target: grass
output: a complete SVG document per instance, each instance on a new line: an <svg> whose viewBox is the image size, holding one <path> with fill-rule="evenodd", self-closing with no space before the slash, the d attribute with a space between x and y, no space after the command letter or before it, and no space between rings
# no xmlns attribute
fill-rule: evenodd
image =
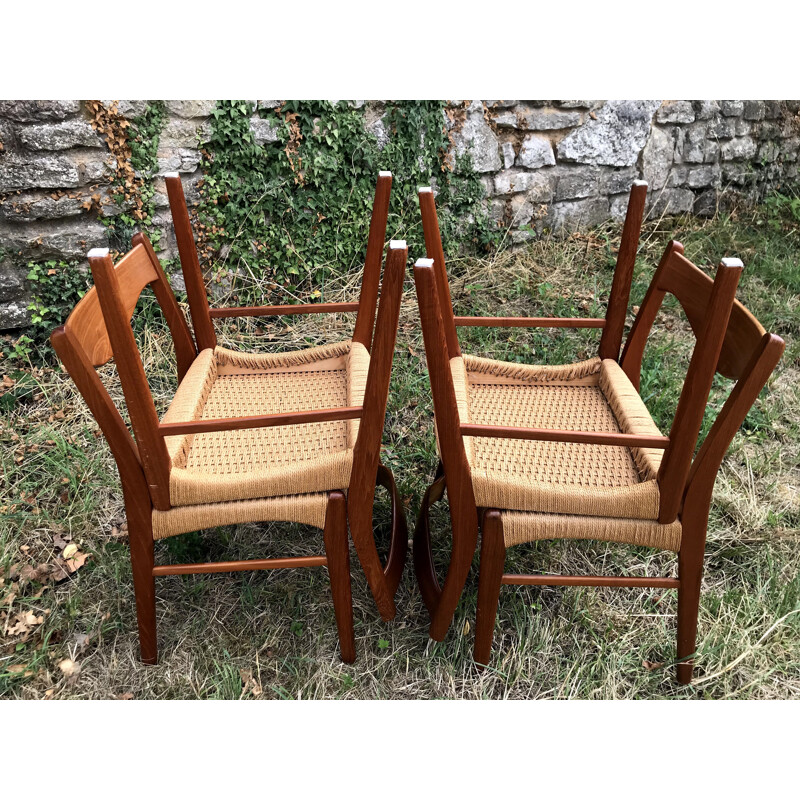
<svg viewBox="0 0 800 800"><path fill-rule="evenodd" d="M0 541L0 697L71 698L787 698L800 696L800 455L800 243L794 229L772 225L759 209L705 221L674 218L645 225L631 302L639 303L666 242L674 236L684 242L688 258L710 269L724 256L740 256L747 266L738 295L767 327L787 339L786 355L726 457L714 493L700 615L697 680L684 688L674 682L675 592L626 589L505 587L501 595L491 668L479 675L471 659L478 570L474 568L448 637L441 644L428 640L427 617L409 562L399 590L397 620L381 623L358 566L353 576L358 659L352 666L340 663L329 585L325 569L160 578L157 582L160 664L152 668L139 665L134 602L120 486L110 452L68 377L52 364L25 363L6 354L0 372L16 381L0 399L0 456L3 468ZM565 239L544 239L486 260L460 258L449 265L457 313L603 315L620 229L611 225ZM414 292L408 276L384 435L384 460L396 474L412 530L420 499L436 467L431 402ZM321 531L297 525L259 523L189 534L156 545L156 561L235 559L321 552ZM675 574L672 554L602 543L553 541L518 547L509 553L508 569L621 574ZM661 430L668 430L693 338L676 307L668 303L654 331L643 370L642 393ZM561 363L595 354L598 332L461 329L464 350L510 360ZM349 335L352 317L309 317L266 326L251 321L218 329L225 341L247 349L289 349ZM174 387L174 367L166 334L145 301L147 324L137 326L157 405L163 410ZM67 541L91 557L64 581L25 579L20 570L54 562ZM432 518L437 561L446 562L449 524L445 503L439 503ZM350 275L326 286L326 299L353 297L360 277ZM376 523L381 547L386 548L388 500L380 489ZM721 379L715 388L706 430L730 386ZM100 371L120 402L112 365Z"/></svg>

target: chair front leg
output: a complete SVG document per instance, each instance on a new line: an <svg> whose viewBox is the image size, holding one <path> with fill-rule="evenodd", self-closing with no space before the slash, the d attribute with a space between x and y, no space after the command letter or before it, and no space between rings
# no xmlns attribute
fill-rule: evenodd
<svg viewBox="0 0 800 800"><path fill-rule="evenodd" d="M349 552L347 533L347 510L345 495L339 491L329 492L323 535L340 645L341 657L346 664L356 661Z"/></svg>
<svg viewBox="0 0 800 800"><path fill-rule="evenodd" d="M141 660L144 664L157 665L158 656L156 627L155 590L155 580L153 575L154 559L154 544L152 528L152 510L148 502L147 507L135 506L126 502L126 517L128 522L130 550L137 615Z"/></svg>
<svg viewBox="0 0 800 800"><path fill-rule="evenodd" d="M483 516L481 551L474 651L474 660L478 669L482 670L490 662L493 633L504 567L506 550L504 542L502 520L500 512L496 510L487 510Z"/></svg>

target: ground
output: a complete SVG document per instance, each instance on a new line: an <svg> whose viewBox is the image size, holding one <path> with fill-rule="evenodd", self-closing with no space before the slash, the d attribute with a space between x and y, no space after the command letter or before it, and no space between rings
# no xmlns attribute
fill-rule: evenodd
<svg viewBox="0 0 800 800"><path fill-rule="evenodd" d="M70 380L60 369L16 353L10 339L3 342L0 450L4 474L0 523L0 698L787 698L800 696L800 475L798 437L800 430L800 244L796 230L758 208L704 221L675 218L646 223L630 302L638 304L668 239L680 238L690 259L710 271L723 256L739 256L746 266L738 295L767 328L788 340L785 356L731 447L717 480L710 522L700 614L696 681L684 688L674 682L676 595L662 590L505 586L500 599L491 668L479 674L471 659L477 587L477 558L450 632L442 644L427 638L428 620L409 561L397 596L398 616L390 623L381 622L354 556L353 569L357 659L353 665L341 664L326 570L315 569L161 578L156 581L160 664L148 667L139 664L133 592L120 483L110 451ZM449 268L457 313L602 316L611 280L620 227L608 225L565 239L545 238L515 252L505 247L490 259L452 259ZM412 531L420 500L436 466L430 394L413 286L409 271L391 387L382 458L396 475ZM323 551L321 530L286 524L255 524L207 531L156 543L156 563L315 554ZM512 549L508 570L674 575L675 555L639 548L591 542L547 542ZM642 395L662 431L668 431L693 338L674 302L662 313L645 358ZM469 352L520 361L561 363L595 355L598 332L461 329L462 347ZM349 336L353 316L286 318L288 324L224 326L220 331L228 343L249 349L290 348ZM164 327L153 322L140 327L147 372L161 410L174 387L174 368ZM434 513L435 556L443 564L450 539L445 502ZM360 278L356 273L326 287L326 299L353 298ZM375 517L381 547L386 548L388 505L381 489ZM719 379L705 424L706 431L731 385ZM100 371L118 401L122 397L110 365Z"/></svg>

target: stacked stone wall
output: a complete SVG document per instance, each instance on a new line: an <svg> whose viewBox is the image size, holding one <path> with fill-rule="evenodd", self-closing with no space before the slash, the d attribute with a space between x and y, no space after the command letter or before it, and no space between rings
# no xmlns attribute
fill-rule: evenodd
<svg viewBox="0 0 800 800"><path fill-rule="evenodd" d="M769 190L797 184L800 143L800 101L585 101L475 101L450 101L443 117L452 141L451 157L468 153L485 186L487 208L492 219L510 229L512 241L520 244L545 229L572 230L623 217L632 180L643 179L649 182L649 215L689 213L706 216L739 197L756 199ZM98 130L88 101L0 101L0 330L24 326L28 318L27 263L42 260L81 261L90 248L109 245L108 220L127 210L111 190L118 166L107 136ZM165 119L158 143L152 225L161 230L162 256L173 256L176 250L162 174L174 171L182 173L189 203L197 202L196 184L201 177L201 149L208 140L215 101L165 101ZM383 102L361 102L367 131L383 143L391 133L382 122ZM250 128L256 143L276 141L278 133L271 121L255 114ZM146 101L102 101L128 120L138 118L146 109ZM256 101L256 108L275 109L281 101Z"/></svg>

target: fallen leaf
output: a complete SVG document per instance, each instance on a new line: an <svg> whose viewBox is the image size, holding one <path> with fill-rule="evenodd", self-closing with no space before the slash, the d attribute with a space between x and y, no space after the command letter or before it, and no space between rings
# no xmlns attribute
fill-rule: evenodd
<svg viewBox="0 0 800 800"><path fill-rule="evenodd" d="M43 614L38 616L29 611L27 612L22 612L16 615L16 622L8 630L8 635L13 636L27 633L35 627L45 622Z"/></svg>
<svg viewBox="0 0 800 800"><path fill-rule="evenodd" d="M78 546L73 543L69 543L71 544L66 545L63 551L62 555L65 560L71 558L78 553Z"/></svg>
<svg viewBox="0 0 800 800"><path fill-rule="evenodd" d="M664 662L651 662L643 659L642 665L646 670L651 671L662 668L664 666Z"/></svg>
<svg viewBox="0 0 800 800"><path fill-rule="evenodd" d="M58 666L64 676L68 679L77 679L81 669L81 665L68 658L59 662Z"/></svg>

